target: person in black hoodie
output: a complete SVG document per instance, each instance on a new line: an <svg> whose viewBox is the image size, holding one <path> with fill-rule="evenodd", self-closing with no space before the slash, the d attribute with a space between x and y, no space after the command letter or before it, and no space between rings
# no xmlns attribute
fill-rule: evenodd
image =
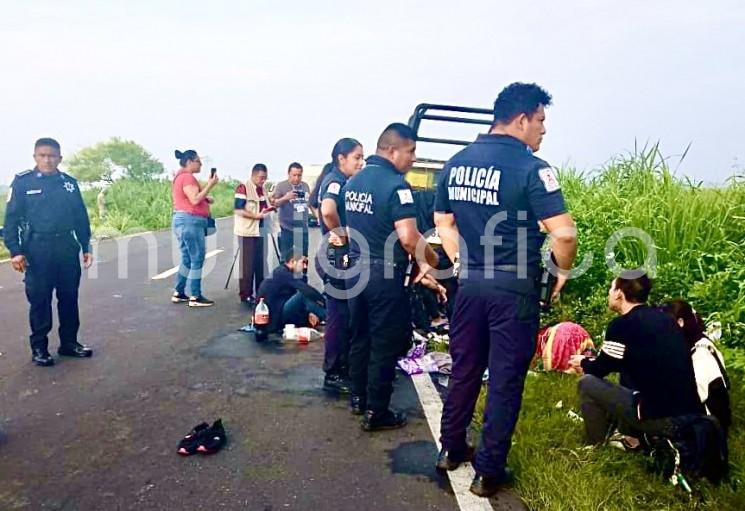
<svg viewBox="0 0 745 511"><path fill-rule="evenodd" d="M306 326L315 327L325 320L326 313L323 295L317 290L308 284L306 275L308 264L308 258L301 255L295 255L293 250L288 250L283 258L284 262L274 269L270 278L263 281L257 293L258 297L263 297L269 309L270 316L269 333L273 333L282 329L285 324L293 324L299 327Z"/></svg>
<svg viewBox="0 0 745 511"><path fill-rule="evenodd" d="M646 303L652 284L646 275L629 278L623 274L612 281L608 298L609 308L621 315L609 324L600 353L595 360L579 355L572 356L570 363L580 374L584 373L578 384L581 411L589 441L595 444L603 443L617 422L620 429L637 431L641 433L667 435L672 427L670 418L690 414L704 414L704 409L698 397L692 361L681 330L672 317L657 308L650 307ZM612 372L625 373L634 382L635 391L602 379Z"/></svg>

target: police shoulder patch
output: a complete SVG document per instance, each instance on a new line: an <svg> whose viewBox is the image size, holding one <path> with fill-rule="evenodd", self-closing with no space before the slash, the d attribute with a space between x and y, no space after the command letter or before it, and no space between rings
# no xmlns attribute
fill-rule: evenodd
<svg viewBox="0 0 745 511"><path fill-rule="evenodd" d="M560 189L560 185L553 168L549 167L544 167L538 171L539 177L543 183L545 188L546 192L552 192L556 191Z"/></svg>
<svg viewBox="0 0 745 511"><path fill-rule="evenodd" d="M413 197L410 189L403 189L397 190L398 198L399 196L399 201L401 205L409 204L413 204Z"/></svg>
<svg viewBox="0 0 745 511"><path fill-rule="evenodd" d="M327 189L327 193L338 195L341 189L340 183L336 182L331 182L333 183L330 183Z"/></svg>
<svg viewBox="0 0 745 511"><path fill-rule="evenodd" d="M24 171L18 172L16 175L16 177L22 177L32 173L32 170L26 170Z"/></svg>

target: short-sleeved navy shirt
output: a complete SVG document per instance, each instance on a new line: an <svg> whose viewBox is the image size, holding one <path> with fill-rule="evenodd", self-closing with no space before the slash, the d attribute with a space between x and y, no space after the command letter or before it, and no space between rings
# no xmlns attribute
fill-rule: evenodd
<svg viewBox="0 0 745 511"><path fill-rule="evenodd" d="M343 188L347 181L347 177L335 166L324 178L319 189L319 208L324 199L331 199L335 201L337 213L338 213L342 227L346 226L346 220ZM323 221L321 221L321 229L323 234L327 234L329 230Z"/></svg>
<svg viewBox="0 0 745 511"><path fill-rule="evenodd" d="M452 157L444 166L436 191L435 212L454 213L457 227L467 249L467 260L462 262L470 270L481 271L499 265L518 265L525 260L529 271L536 271L540 264L540 250L545 237L540 231L537 222L566 212L565 204L555 172L546 162L532 155L524 143L513 137L505 135L483 134L474 142ZM525 248L518 245L518 238L524 236ZM482 236L487 237L487 243L483 243ZM526 252L520 256L518 248Z"/></svg>
<svg viewBox="0 0 745 511"><path fill-rule="evenodd" d="M349 180L344 188L344 196L347 226L357 231L367 240L369 247L369 254L363 254L355 242L350 245L350 252L353 258L368 256L372 259L385 260L385 244L391 235L395 236L395 222L407 218L416 218L416 210L411 189L404 177L387 159L374 155L367 159L367 166ZM393 249L393 262L401 263L407 260L407 254L396 237Z"/></svg>

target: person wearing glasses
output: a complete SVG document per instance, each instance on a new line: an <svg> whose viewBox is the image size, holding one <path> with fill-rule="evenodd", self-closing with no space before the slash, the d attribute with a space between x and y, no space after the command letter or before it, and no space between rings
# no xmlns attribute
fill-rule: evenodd
<svg viewBox="0 0 745 511"><path fill-rule="evenodd" d="M181 258L174 291L171 299L173 303L188 302L189 307L206 307L214 305L214 301L208 299L201 293L201 274L205 256L205 240L211 201L208 197L208 193L220 181L215 173L208 178L206 185L202 186L194 175L201 171L202 163L199 156L195 150L180 151L176 149L175 154L180 164L180 168L176 173L172 186L173 211L172 227L180 248ZM186 288L189 283L189 295Z"/></svg>

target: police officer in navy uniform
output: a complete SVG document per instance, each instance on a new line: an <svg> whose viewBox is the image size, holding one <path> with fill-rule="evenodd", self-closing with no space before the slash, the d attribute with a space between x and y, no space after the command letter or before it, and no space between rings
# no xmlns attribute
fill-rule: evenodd
<svg viewBox="0 0 745 511"><path fill-rule="evenodd" d="M51 366L55 363L48 351L48 334L52 327L52 293L57 291L60 347L58 355L83 358L92 356L92 350L78 342L77 336L79 327L78 292L81 276L80 253L82 247L84 268L89 268L93 261L90 244L91 231L87 212L76 180L56 168L62 160L59 142L50 138L42 138L36 142L34 152L35 168L17 174L11 185L5 216L4 242L11 254L11 263L14 269L25 274L25 288L30 307L30 315L32 361L39 366Z"/></svg>
<svg viewBox="0 0 745 511"><path fill-rule="evenodd" d="M490 496L513 477L505 463L520 409L525 377L534 351L539 320L539 293L541 250L544 239L538 224L540 220L552 236L552 252L558 267L557 282L553 290L554 298L564 284L576 253L576 231L572 218L567 212L556 174L548 164L532 155L539 149L544 133L545 107L551 104L551 96L535 84L513 83L500 93L494 105L494 123L489 133L480 136L445 164L436 192L435 221L446 252L451 260L458 260L462 254L460 284L451 324L450 352L453 358L453 367L441 422L442 448L436 463L439 470L454 470L461 462L471 460L474 450L466 444L466 432L473 415L485 369L489 369L488 397L485 410L481 443L473 463L476 474L470 489L479 496Z"/></svg>
<svg viewBox="0 0 745 511"><path fill-rule="evenodd" d="M326 300L326 326L324 332L324 390L336 392L350 392L348 370L350 322L346 285L342 272L349 267L349 246L345 228L346 222L343 189L349 177L355 175L362 167L364 163L362 145L354 138L341 138L332 149L332 168L323 178L318 192L322 235L327 242L325 251L319 250L318 257L325 257L328 263L326 270L322 267L319 273L323 276Z"/></svg>
<svg viewBox="0 0 745 511"><path fill-rule="evenodd" d="M352 279L350 286L350 310L352 329L350 357L351 406L353 414L364 414L361 425L363 430L371 431L403 427L406 423L405 414L389 409L397 358L405 353L411 343L411 324L410 309L404 282L409 255L420 255L421 277L432 267L437 267L438 257L418 232L416 222L416 210L410 186L404 179L404 173L410 169L415 157L415 135L407 125L395 123L387 127L378 139L376 154L368 158L366 167L349 180L344 189L344 196L348 231L351 238L350 254L360 273L356 278L362 281Z"/></svg>

